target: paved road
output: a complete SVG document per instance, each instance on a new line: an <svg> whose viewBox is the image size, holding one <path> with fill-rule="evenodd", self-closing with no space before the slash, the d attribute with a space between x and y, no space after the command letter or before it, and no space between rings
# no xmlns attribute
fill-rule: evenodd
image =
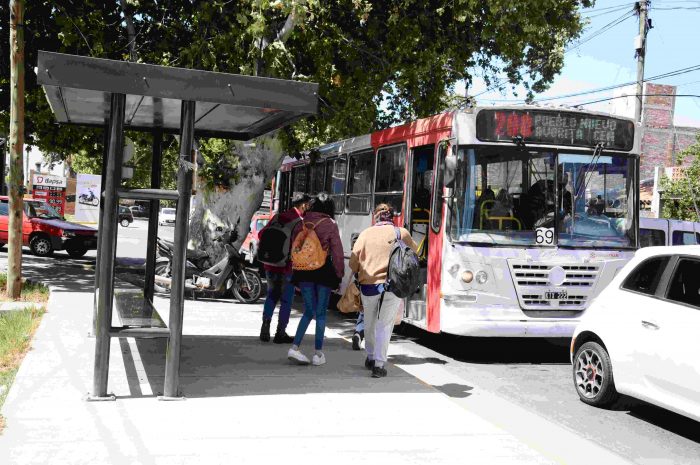
<svg viewBox="0 0 700 465"><path fill-rule="evenodd" d="M559 441L569 447L573 436L639 464L700 464L700 424L680 416L633 399L625 399L613 410L594 409L580 402L573 388L568 353L568 340L473 339L429 334L416 329L402 327L395 339L392 362L432 385L442 385L443 391L465 408L477 411L493 422L522 437L537 433L534 442ZM146 221L137 220L131 227L119 229L118 256L145 256ZM200 317L230 310L234 304L225 300L212 301L198 301L197 306L207 306L207 313L198 312ZM335 316L330 319L330 324L347 330L346 334L351 335L352 321ZM27 264L35 270L52 263L52 259L38 259L25 254ZM57 264L74 266L92 259L72 260L60 252L54 260ZM160 227L162 237L172 237L172 227ZM6 261L6 249L0 250L0 267L4 268ZM511 405L513 409L504 409L502 405ZM487 398L495 398L497 402L489 402ZM499 406L490 410L490 405ZM402 409L405 418L407 411Z"/></svg>
<svg viewBox="0 0 700 465"><path fill-rule="evenodd" d="M397 341L411 341L419 346L424 357L437 363L447 362L446 366L456 376L464 380L464 385L476 385L523 408L534 417L539 417L598 444L602 447L640 464L700 464L700 423L634 399L623 398L613 410L595 409L580 402L573 386L569 354L568 340L477 339L431 334L412 328L401 328ZM509 412L495 414L496 421L505 419Z"/></svg>

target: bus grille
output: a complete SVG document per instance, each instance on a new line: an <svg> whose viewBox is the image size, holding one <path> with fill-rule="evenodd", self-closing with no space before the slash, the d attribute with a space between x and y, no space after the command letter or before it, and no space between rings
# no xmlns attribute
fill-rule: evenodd
<svg viewBox="0 0 700 465"><path fill-rule="evenodd" d="M583 264L579 265L533 262L509 261L511 273L521 308L525 310L582 310L586 308L588 301L592 299L596 281L600 271L600 265L594 264ZM550 273L557 267L562 269L557 271L561 277L563 272L563 282L557 286L550 281ZM553 293L565 291L567 296L557 299L547 293Z"/></svg>

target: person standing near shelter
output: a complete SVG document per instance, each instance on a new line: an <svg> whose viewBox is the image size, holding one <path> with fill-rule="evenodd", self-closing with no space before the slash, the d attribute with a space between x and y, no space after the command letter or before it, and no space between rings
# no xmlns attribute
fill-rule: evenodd
<svg viewBox="0 0 700 465"><path fill-rule="evenodd" d="M292 302L294 295L294 286L292 282L292 265L289 259L285 265L281 267L264 264L267 282L267 296L264 306L260 336L261 341L266 342L270 341L270 329L272 317L277 304L281 300L277 327L273 342L279 344L292 342L293 338L285 333L290 316ZM299 222L308 208L311 199L306 193L296 193L292 199L292 208L279 214L276 219L283 225L293 222ZM274 218L260 233L261 247L265 229L273 224Z"/></svg>
<svg viewBox="0 0 700 465"><path fill-rule="evenodd" d="M393 223L394 212L390 205L382 203L376 206L373 217L374 224L362 232L353 246L349 264L351 270L358 274L362 304L364 309L366 368L372 370L372 377L379 378L387 376L386 364L388 348L392 331L400 305L401 299L385 288L390 257L399 234L402 241L415 252L418 248L407 229L395 227Z"/></svg>
<svg viewBox="0 0 700 465"><path fill-rule="evenodd" d="M293 281L299 286L304 302L304 312L297 329L292 346L288 352L288 359L299 364L310 364L309 360L299 349L304 335L312 319L316 318L315 339L315 353L310 363L316 366L326 364L326 358L322 351L325 331L326 314L331 292L338 287L344 274L344 254L338 226L334 220L334 203L327 193L321 192L311 201L309 210L305 215L302 223L294 228L292 248Z"/></svg>

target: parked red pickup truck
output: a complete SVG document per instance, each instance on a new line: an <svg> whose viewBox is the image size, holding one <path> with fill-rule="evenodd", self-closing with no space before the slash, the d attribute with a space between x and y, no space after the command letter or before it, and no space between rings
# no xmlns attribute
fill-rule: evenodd
<svg viewBox="0 0 700 465"><path fill-rule="evenodd" d="M97 229L66 221L49 205L45 202L40 200L31 200L25 199L22 226L22 239L23 245L29 247L36 256L49 256L56 250L64 250L73 258L82 257L87 251L96 249L97 237ZM8 198L0 195L0 246L4 246L8 242L9 210Z"/></svg>

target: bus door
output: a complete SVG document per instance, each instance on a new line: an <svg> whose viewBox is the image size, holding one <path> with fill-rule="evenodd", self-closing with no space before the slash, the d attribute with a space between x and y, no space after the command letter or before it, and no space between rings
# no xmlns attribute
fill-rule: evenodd
<svg viewBox="0 0 700 465"><path fill-rule="evenodd" d="M426 315L428 292L428 254L430 223L430 209L433 175L435 144L412 148L410 154L404 214L404 226L410 233L413 239L418 246L418 252L421 268L421 280L419 289L412 295L408 299L405 316L410 319L422 322L427 326Z"/></svg>

